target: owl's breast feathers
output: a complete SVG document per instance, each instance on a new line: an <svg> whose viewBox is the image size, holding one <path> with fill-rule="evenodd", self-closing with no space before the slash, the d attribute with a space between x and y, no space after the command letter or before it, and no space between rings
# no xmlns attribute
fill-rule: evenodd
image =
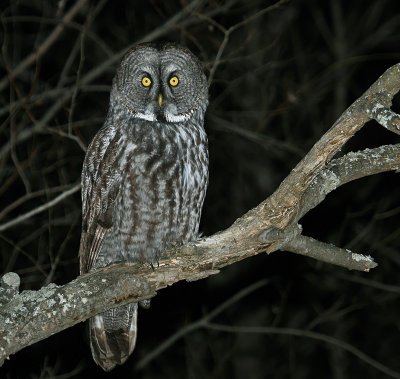
<svg viewBox="0 0 400 379"><path fill-rule="evenodd" d="M117 128L113 124L102 128L95 137L90 145L85 159L82 176L83 226L80 253L82 273L97 267L101 267L116 261L137 260L154 261L163 250L173 241L186 242L197 237L198 227L208 179L208 161L207 138L203 128L190 121L184 124L155 123L136 120Z"/></svg>

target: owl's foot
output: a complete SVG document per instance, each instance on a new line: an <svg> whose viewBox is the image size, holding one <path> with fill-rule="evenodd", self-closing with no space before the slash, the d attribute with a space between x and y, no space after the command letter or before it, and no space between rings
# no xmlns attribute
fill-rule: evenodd
<svg viewBox="0 0 400 379"><path fill-rule="evenodd" d="M159 258L157 257L152 260L148 261L148 262L154 272L155 269L154 267L156 264L158 269L159 265Z"/></svg>

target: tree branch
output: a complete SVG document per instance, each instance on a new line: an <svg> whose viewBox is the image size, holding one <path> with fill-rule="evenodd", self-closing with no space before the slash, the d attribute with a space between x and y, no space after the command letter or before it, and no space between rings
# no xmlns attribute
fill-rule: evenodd
<svg viewBox="0 0 400 379"><path fill-rule="evenodd" d="M356 132L361 129L364 124L371 119L369 115L378 103L389 109L393 98L400 89L400 63L388 68L383 75L358 99L345 111L333 125L312 148L308 154L297 165L274 193L257 208L265 208L265 227L273 225L283 229L298 216L298 212L301 205L301 199L304 192L310 185L317 175L331 159Z"/></svg>
<svg viewBox="0 0 400 379"><path fill-rule="evenodd" d="M372 117L374 119L381 125L387 129L399 135L400 135L400 115L397 114L390 109L387 108L381 104L377 103L375 107L374 107L368 112Z"/></svg>
<svg viewBox="0 0 400 379"><path fill-rule="evenodd" d="M301 199L302 209L299 211L297 219L301 218L310 210L322 202L328 194L340 186L354 180L364 177L388 171L398 171L400 168L400 144L394 145L384 145L374 149L367 149L357 152L351 152L340 158L331 161L314 179L310 186L303 194Z"/></svg>
<svg viewBox="0 0 400 379"><path fill-rule="evenodd" d="M0 365L9 356L22 348L106 310L120 305L153 297L157 291L181 280L194 281L218 273L221 268L248 257L264 252L270 253L279 249L285 249L352 269L367 270L376 265L370 257L350 253L300 235L301 231L297 224L300 218L324 199L327 194L342 184L360 177L390 170L400 170L399 145L385 146L356 153L351 153L329 163L332 156L343 146L346 141L370 119L369 112L379 103L389 108L393 97L400 89L400 63L389 69L357 100L343 114L327 133L322 137L269 198L237 220L231 227L210 237L178 247L173 245L166 253L157 269L153 272L150 267L134 263L117 264L86 274L63 286L52 284L37 291L26 291L16 295L17 279L6 274L1 283L0 298L5 303L0 312ZM315 246L322 251L320 255L316 253ZM13 289L10 293L10 282Z"/></svg>
<svg viewBox="0 0 400 379"><path fill-rule="evenodd" d="M345 250L337 247L331 244L327 244L316 240L310 237L302 236L300 235L284 245L285 250L306 256L328 263L344 267L349 269L360 270L360 267L365 266L364 271L368 272L372 268L377 266L372 257L354 253L349 250Z"/></svg>

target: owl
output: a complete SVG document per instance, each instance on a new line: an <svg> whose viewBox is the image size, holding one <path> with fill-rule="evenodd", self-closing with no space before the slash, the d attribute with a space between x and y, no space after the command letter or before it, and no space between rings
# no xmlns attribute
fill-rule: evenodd
<svg viewBox="0 0 400 379"><path fill-rule="evenodd" d="M152 264L157 263L160 255L172 242L184 243L197 239L200 216L208 182L208 144L204 126L204 117L208 101L208 88L206 78L199 60L187 49L174 44L148 44L137 45L123 57L112 83L108 113L103 126L95 136L89 146L84 160L82 174L82 231L80 247L80 270L81 274L118 262L137 261ZM138 303L131 303L94 316L89 321L90 344L94 361L106 371L113 369L116 365L124 363L132 352L136 343Z"/></svg>

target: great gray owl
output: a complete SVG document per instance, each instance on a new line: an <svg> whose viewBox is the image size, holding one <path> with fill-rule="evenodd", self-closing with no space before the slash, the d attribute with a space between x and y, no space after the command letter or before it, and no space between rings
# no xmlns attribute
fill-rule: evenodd
<svg viewBox="0 0 400 379"><path fill-rule="evenodd" d="M143 44L135 47L125 55L117 70L111 89L109 110L104 125L98 132L88 147L82 170L82 211L83 217L80 250L80 272L84 273L119 261L141 261L151 263L157 262L160 254L172 241L185 242L197 239L200 216L208 180L208 157L207 138L203 127L205 111L208 103L208 90L206 78L198 60L188 49L172 44ZM110 310L91 318L89 322L91 351L95 362L107 371L124 362L134 349L137 330L137 302Z"/></svg>

